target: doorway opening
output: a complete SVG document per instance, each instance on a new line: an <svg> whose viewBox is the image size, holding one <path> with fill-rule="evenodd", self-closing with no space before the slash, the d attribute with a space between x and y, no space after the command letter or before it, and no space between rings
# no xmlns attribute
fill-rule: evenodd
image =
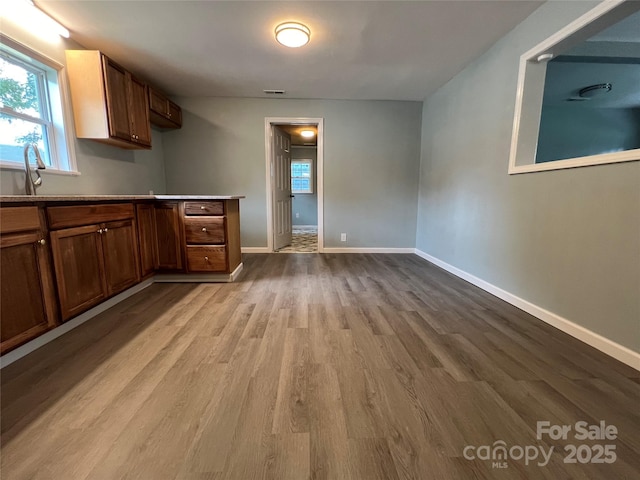
<svg viewBox="0 0 640 480"><path fill-rule="evenodd" d="M323 223L323 118L277 117L266 117L265 122L265 136L267 191L268 252L303 253L324 252ZM302 135L303 131L314 132L306 137Z"/></svg>

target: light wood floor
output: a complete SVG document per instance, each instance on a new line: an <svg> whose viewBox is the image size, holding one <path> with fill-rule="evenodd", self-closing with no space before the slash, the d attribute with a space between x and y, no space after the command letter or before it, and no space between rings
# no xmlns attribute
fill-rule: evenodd
<svg viewBox="0 0 640 480"><path fill-rule="evenodd" d="M2 371L2 479L90 480L131 479L154 480L173 479L457 479L478 478L515 479L640 478L640 374L413 255L274 255L245 255L245 276L235 284L156 284ZM553 424L596 423L603 420L618 427L619 436L615 443L617 460L614 464L564 464L564 444L585 442L536 440L536 421L547 420ZM556 447L550 462L545 468L510 459L507 469L493 469L490 461L464 459L463 447L490 445L499 440L513 445Z"/></svg>

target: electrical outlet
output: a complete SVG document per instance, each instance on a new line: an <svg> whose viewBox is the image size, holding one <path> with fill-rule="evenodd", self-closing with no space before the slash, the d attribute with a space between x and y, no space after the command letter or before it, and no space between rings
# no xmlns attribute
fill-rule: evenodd
<svg viewBox="0 0 640 480"><path fill-rule="evenodd" d="M300 214L299 216L299 212L296 212L295 217L298 218L299 218Z"/></svg>
<svg viewBox="0 0 640 480"><path fill-rule="evenodd" d="M340 240L342 242L346 242L347 240L347 234L345 233L341 233Z"/></svg>

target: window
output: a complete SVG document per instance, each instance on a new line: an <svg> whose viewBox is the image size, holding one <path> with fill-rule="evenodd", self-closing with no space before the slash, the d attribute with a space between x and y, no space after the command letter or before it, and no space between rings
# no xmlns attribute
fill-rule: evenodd
<svg viewBox="0 0 640 480"><path fill-rule="evenodd" d="M640 18L640 2L618 1L599 3L588 12L521 56L509 165L509 174L526 173L640 160L640 111L638 104L640 66L637 51L626 46L633 44Z"/></svg>
<svg viewBox="0 0 640 480"><path fill-rule="evenodd" d="M292 160L291 165L291 175L292 193L297 193L301 194L306 193L310 194L313 193L313 172L312 168L313 164L311 159L303 159L299 160Z"/></svg>
<svg viewBox="0 0 640 480"><path fill-rule="evenodd" d="M64 118L61 72L62 66L2 36L0 48L0 166L11 168L23 168L24 162L23 151L26 143L36 143L48 170L74 171L75 166L64 125Z"/></svg>

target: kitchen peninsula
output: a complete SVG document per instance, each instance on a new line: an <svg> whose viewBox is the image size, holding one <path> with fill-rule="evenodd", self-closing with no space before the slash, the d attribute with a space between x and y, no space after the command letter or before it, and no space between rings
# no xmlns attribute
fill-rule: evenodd
<svg viewBox="0 0 640 480"><path fill-rule="evenodd" d="M39 195L35 196L0 196L1 270L1 313L2 327L1 350L2 354L117 296L125 293L142 284L147 285L155 281L227 282L234 281L242 270L240 243L239 200L245 196L143 195Z"/></svg>

